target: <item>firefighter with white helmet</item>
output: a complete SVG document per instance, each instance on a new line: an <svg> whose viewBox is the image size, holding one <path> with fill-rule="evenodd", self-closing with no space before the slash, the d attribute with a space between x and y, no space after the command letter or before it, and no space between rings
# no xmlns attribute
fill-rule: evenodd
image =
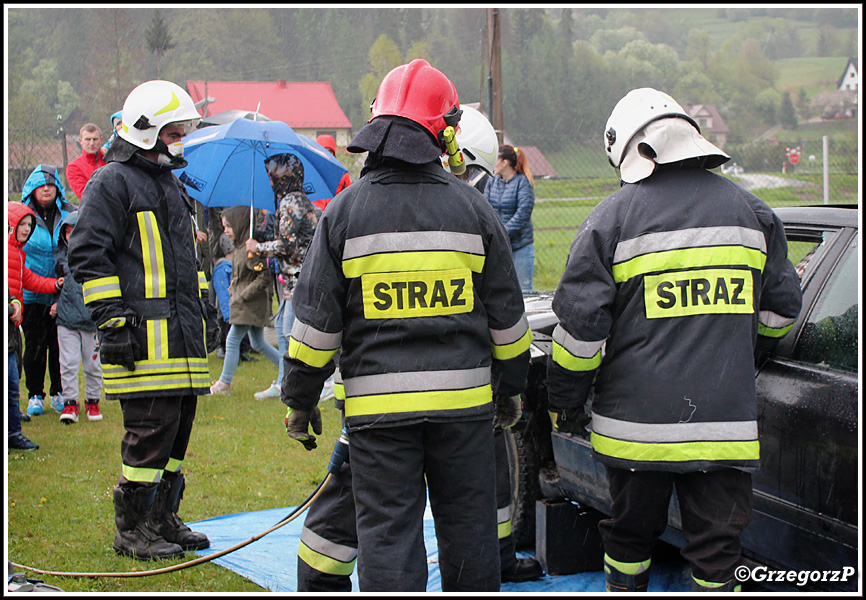
<svg viewBox="0 0 866 600"><path fill-rule="evenodd" d="M787 243L781 221L766 204L728 179L708 171L729 160L728 155L700 135L699 126L670 95L648 87L630 91L613 109L602 136L610 164L621 171L622 188L598 204L579 228L551 306L558 318L548 370L549 401L559 432L584 434L590 421L593 453L606 467L612 501L612 517L601 521L606 586L609 591L647 591L653 546L666 527L669 501L676 488L686 542L681 554L691 564L692 591L733 591L740 587L733 574L740 560L740 536L752 512L751 474L760 467L754 364L789 331L802 305L798 276L787 256ZM592 386L591 415L584 410Z"/></svg>
<svg viewBox="0 0 866 600"><path fill-rule="evenodd" d="M122 474L113 492L117 530L113 546L115 552L143 560L169 558L210 546L206 535L191 531L176 514L186 484L181 468L190 438L198 395L208 393L209 377L205 331L207 282L196 258L193 202L172 170L184 166L182 137L201 119L188 93L169 81L148 81L133 89L123 105L121 130L104 158L108 164L93 174L83 195L79 221L69 239L69 265L75 279L83 284L84 300L98 328L106 398L120 400L126 432L121 446Z"/></svg>
<svg viewBox="0 0 866 600"><path fill-rule="evenodd" d="M437 532L442 591L499 591L500 566L497 548L493 426L496 409L514 419L512 398L524 390L528 369L529 331L504 229L482 194L443 171L439 161L461 116L457 91L445 75L420 58L391 70L381 82L369 123L354 137L347 150L369 153L360 179L335 198L324 212L294 292L295 320L285 366L282 399L291 408L286 422L289 435L311 448L309 427L324 380L334 371L333 358L338 351L345 405L358 538L357 566L361 591L425 592L428 574L422 524L428 489ZM339 559L321 539L309 538L318 556Z"/></svg>

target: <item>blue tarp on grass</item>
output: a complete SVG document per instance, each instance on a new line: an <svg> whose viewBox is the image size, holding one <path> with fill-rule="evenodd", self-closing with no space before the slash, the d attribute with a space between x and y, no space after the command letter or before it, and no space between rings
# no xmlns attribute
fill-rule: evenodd
<svg viewBox="0 0 866 600"><path fill-rule="evenodd" d="M293 592L297 590L297 554L302 527L306 513L302 513L293 521L260 539L236 551L216 559L213 562L234 572L273 592ZM207 534L212 546L195 554L206 556L227 549L269 529L289 515L294 508L283 508L227 515L187 524L194 530ZM604 573L599 571L571 575L545 576L538 581L518 583L503 583L501 592L510 593L586 592L591 593L604 592ZM683 562L675 561L654 563L649 586L649 592L677 592L688 591L688 571ZM424 537L427 550L429 574L427 592L441 592L441 581L438 568L436 540L432 516L428 505L424 520ZM351 575L353 591L358 592L357 572ZM533 555L518 551L518 556L527 557Z"/></svg>

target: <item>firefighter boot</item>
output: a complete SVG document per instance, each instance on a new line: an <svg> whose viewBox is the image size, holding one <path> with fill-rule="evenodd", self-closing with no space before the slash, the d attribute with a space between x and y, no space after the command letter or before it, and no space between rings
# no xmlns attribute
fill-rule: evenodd
<svg viewBox="0 0 866 600"><path fill-rule="evenodd" d="M210 544L209 540L205 534L193 531L179 518L177 514L185 487L185 477L179 473L165 473L159 485L154 508L154 525L162 536L168 541L180 546L185 550L200 550L208 548Z"/></svg>
<svg viewBox="0 0 866 600"><path fill-rule="evenodd" d="M650 568L650 560L637 563L623 563L613 560L605 553L604 558L605 586L607 592L646 592L648 587Z"/></svg>
<svg viewBox="0 0 866 600"><path fill-rule="evenodd" d="M698 579L692 574L690 581L690 592L741 592L741 584L735 580L730 580L724 583L710 582Z"/></svg>
<svg viewBox="0 0 866 600"><path fill-rule="evenodd" d="M130 556L139 560L151 560L169 558L183 555L184 551L179 545L167 542L150 522L158 487L151 485L144 486L125 484L114 487L113 495L115 508L115 518L117 530L112 548L119 554Z"/></svg>

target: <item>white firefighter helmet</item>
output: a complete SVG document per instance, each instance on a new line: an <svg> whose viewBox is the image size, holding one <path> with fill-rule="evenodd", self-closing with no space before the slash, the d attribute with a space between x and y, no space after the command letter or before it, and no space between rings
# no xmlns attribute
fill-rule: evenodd
<svg viewBox="0 0 866 600"><path fill-rule="evenodd" d="M656 164L667 164L694 158L704 158L703 167L714 168L730 159L728 155L701 136L699 126L672 97L665 93L651 88L640 88L631 91L616 104L607 122L604 137L605 147L611 166L620 169L620 178L627 183L635 183L653 174Z"/></svg>
<svg viewBox="0 0 866 600"><path fill-rule="evenodd" d="M170 123L179 123L185 126L184 135L193 130L201 118L190 95L179 86L169 81L153 80L141 84L131 91L123 105L122 114L122 126L117 135L134 145L145 150L153 149L158 140L158 134L164 126Z"/></svg>
<svg viewBox="0 0 866 600"><path fill-rule="evenodd" d="M486 117L479 111L467 105L461 105L462 115L456 133L456 141L463 154L466 166L475 165L489 175L493 176L493 171L498 152L498 138L492 125ZM442 162L444 169L449 170L447 154L442 156Z"/></svg>

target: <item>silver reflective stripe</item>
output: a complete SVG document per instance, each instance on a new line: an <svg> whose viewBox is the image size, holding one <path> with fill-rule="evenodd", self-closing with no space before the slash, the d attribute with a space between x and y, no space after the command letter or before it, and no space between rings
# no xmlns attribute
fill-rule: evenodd
<svg viewBox="0 0 866 600"><path fill-rule="evenodd" d="M306 527L302 527L302 532L299 540L312 550L342 563L348 563L356 559L357 555L357 549L347 546L336 544L322 537Z"/></svg>
<svg viewBox="0 0 866 600"><path fill-rule="evenodd" d="M332 333L323 332L303 323L296 318L292 327L291 334L291 338L311 348L318 350L336 350L341 346L342 332Z"/></svg>
<svg viewBox="0 0 866 600"><path fill-rule="evenodd" d="M613 261L615 265L639 256L659 252L689 248L737 245L757 249L766 254L766 242L762 233L756 230L737 226L724 226L720 227L694 228L675 231L644 234L639 237L617 243Z"/></svg>
<svg viewBox="0 0 866 600"><path fill-rule="evenodd" d="M513 326L504 330L489 329L492 341L496 345L506 345L514 343L520 340L526 333L529 327L525 313L518 322Z"/></svg>
<svg viewBox="0 0 866 600"><path fill-rule="evenodd" d="M783 328L794 323L796 319L785 317L771 311L759 311L759 322L770 328L777 329Z"/></svg>
<svg viewBox="0 0 866 600"><path fill-rule="evenodd" d="M588 342L578 340L570 335L561 325L557 325L554 330L552 335L553 341L557 343L564 348L575 357L589 359L595 356L603 346L606 340L592 341Z"/></svg>
<svg viewBox="0 0 866 600"><path fill-rule="evenodd" d="M502 524L507 522L511 520L512 516L512 508L510 504L508 506L497 509L497 523Z"/></svg>
<svg viewBox="0 0 866 600"><path fill-rule="evenodd" d="M691 423L687 422L664 424L644 424L618 420L602 416L592 412L592 431L603 436L623 440L650 443L703 441L750 441L758 439L757 421L710 422Z"/></svg>
<svg viewBox="0 0 866 600"><path fill-rule="evenodd" d="M490 368L485 366L480 368L457 370L408 372L361 376L343 379L347 397L351 397L397 393L471 389L490 384Z"/></svg>
<svg viewBox="0 0 866 600"><path fill-rule="evenodd" d="M484 248L481 236L474 234L439 231L420 231L418 232L399 232L374 234L346 240L342 257L344 261L378 253L388 253L414 251L426 251L437 250L456 251L484 256Z"/></svg>

